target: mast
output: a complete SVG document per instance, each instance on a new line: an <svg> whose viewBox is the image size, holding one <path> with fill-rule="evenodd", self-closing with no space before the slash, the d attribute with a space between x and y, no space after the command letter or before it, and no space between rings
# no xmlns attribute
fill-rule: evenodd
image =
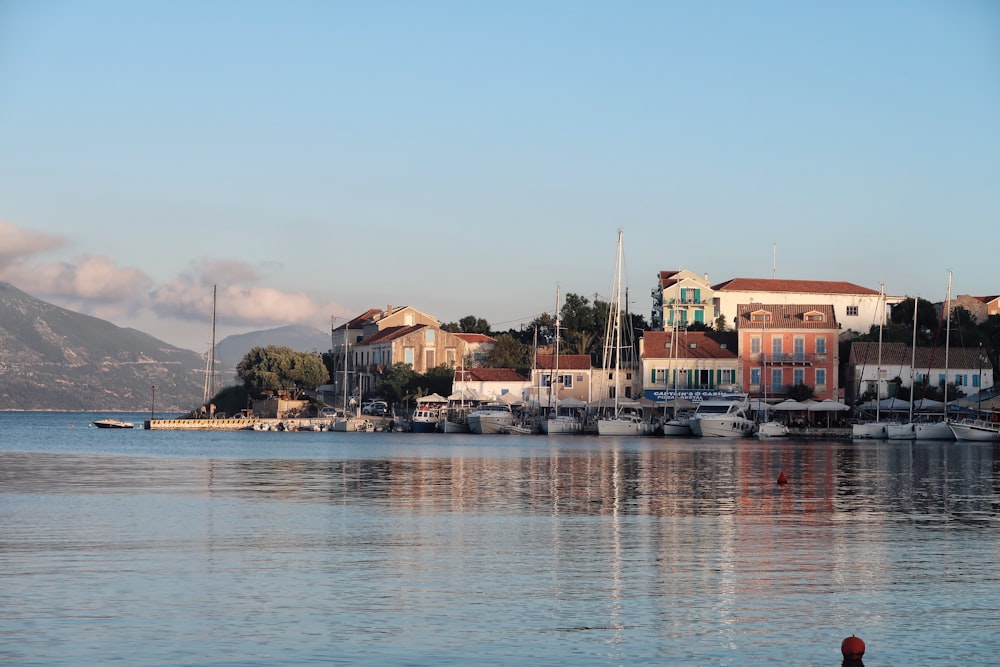
<svg viewBox="0 0 1000 667"><path fill-rule="evenodd" d="M945 303L946 331L945 366L945 375L943 391L943 407L944 421L947 422L948 416L948 395L947 391L949 364L950 334L950 304L952 288L952 271L948 272L948 284Z"/></svg>
<svg viewBox="0 0 1000 667"><path fill-rule="evenodd" d="M880 285L880 298L878 349L876 383L876 423L880 421L880 406L882 363L882 353L883 331L885 315L885 302L884 283Z"/></svg>
<svg viewBox="0 0 1000 667"><path fill-rule="evenodd" d="M557 282L556 303L555 328L555 353L553 367L553 374L550 383L550 402L549 409L558 411L558 388L556 384L558 376L560 345L560 310L559 306L561 297L559 284Z"/></svg>
<svg viewBox="0 0 1000 667"><path fill-rule="evenodd" d="M617 416L619 403L622 347L622 326L621 322L622 304L622 294L621 290L622 276L622 229L619 228L617 245L616 258L614 295L615 299L614 308L613 338L615 353L615 413Z"/></svg>
<svg viewBox="0 0 1000 667"><path fill-rule="evenodd" d="M917 334L917 309L919 298L914 296L913 307L914 311L913 320L913 327L911 353L911 359L910 376L911 378L910 389L909 423L913 423L914 384L915 376L915 354Z"/></svg>
<svg viewBox="0 0 1000 667"><path fill-rule="evenodd" d="M211 341L207 356L203 394L203 404L207 404L210 399L214 397L215 392L214 385L216 330L216 310L217 286L213 285L213 301L211 321Z"/></svg>

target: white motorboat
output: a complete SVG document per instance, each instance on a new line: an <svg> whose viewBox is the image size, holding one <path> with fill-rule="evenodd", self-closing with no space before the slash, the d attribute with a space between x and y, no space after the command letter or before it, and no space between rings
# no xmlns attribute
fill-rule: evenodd
<svg viewBox="0 0 1000 667"><path fill-rule="evenodd" d="M642 436L655 434L658 426L653 422L643 417L640 411L626 407L620 409L615 415L599 419L597 423L598 434L602 436Z"/></svg>
<svg viewBox="0 0 1000 667"><path fill-rule="evenodd" d="M514 424L513 412L507 403L499 402L489 402L481 405L469 412L467 419L470 432L476 434L496 434L503 433Z"/></svg>
<svg viewBox="0 0 1000 667"><path fill-rule="evenodd" d="M987 441L996 442L1000 441L1000 421L996 421L981 419L963 419L963 420L949 423L950 429L957 440L978 441Z"/></svg>
<svg viewBox="0 0 1000 667"><path fill-rule="evenodd" d="M105 419L101 420L93 421L93 425L98 428L109 429L134 429L134 423L115 419Z"/></svg>
<svg viewBox="0 0 1000 667"><path fill-rule="evenodd" d="M755 423L748 415L749 403L745 396L735 400L705 400L700 403L690 421L692 434L699 437L747 437L753 434Z"/></svg>
<svg viewBox="0 0 1000 667"><path fill-rule="evenodd" d="M788 427L783 423L776 421L768 421L757 424L754 435L759 438L764 439L768 438L787 437L789 433Z"/></svg>

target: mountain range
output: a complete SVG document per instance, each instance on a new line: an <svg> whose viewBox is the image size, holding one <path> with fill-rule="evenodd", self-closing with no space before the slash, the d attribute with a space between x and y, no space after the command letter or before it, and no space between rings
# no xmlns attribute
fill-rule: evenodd
<svg viewBox="0 0 1000 667"><path fill-rule="evenodd" d="M174 346L136 329L119 327L107 321L62 308L31 296L8 283L0 282L0 410L107 411L127 411L186 412L201 405L205 383L205 355ZM324 351L330 348L329 332L294 325L270 330L253 332L225 338L216 345L217 368L223 379L221 386L235 384L235 366L253 346L285 345L299 351Z"/></svg>

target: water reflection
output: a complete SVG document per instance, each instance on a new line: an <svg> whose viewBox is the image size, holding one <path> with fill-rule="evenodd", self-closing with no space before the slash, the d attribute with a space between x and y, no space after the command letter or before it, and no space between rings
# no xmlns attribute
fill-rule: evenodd
<svg viewBox="0 0 1000 667"><path fill-rule="evenodd" d="M885 515L920 523L957 522L972 525L996 520L1000 503L997 488L1000 466L998 447L959 443L859 447L851 443L742 443L700 446L666 444L642 448L617 446L526 451L485 456L465 447L458 456L413 454L379 458L283 459L148 458L103 455L0 452L0 481L7 492L88 493L197 493L292 502L377 503L391 509L413 513L461 512L565 515L738 516L782 516L804 523L830 521L837 514L849 514L856 520ZM781 471L788 475L789 485L775 484Z"/></svg>

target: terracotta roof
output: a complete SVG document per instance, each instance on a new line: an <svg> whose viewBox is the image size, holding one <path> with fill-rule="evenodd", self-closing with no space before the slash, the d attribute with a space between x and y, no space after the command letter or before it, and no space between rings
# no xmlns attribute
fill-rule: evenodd
<svg viewBox="0 0 1000 667"><path fill-rule="evenodd" d="M370 309L339 326L332 329L334 331L339 331L345 329L356 329L361 328L364 324L370 320L376 315L383 313L382 310L376 308L374 309Z"/></svg>
<svg viewBox="0 0 1000 667"><path fill-rule="evenodd" d="M416 325L388 327L375 333L359 342L358 345L366 345L385 342L397 339L408 334L421 329L427 328L427 324L414 324Z"/></svg>
<svg viewBox="0 0 1000 667"><path fill-rule="evenodd" d="M974 298L984 303L988 303L999 298L1000 298L1000 295L993 295L989 296L978 296Z"/></svg>
<svg viewBox="0 0 1000 667"><path fill-rule="evenodd" d="M660 288L663 289L672 284L676 281L675 277L681 272L679 271L668 271L660 271L659 276L659 280Z"/></svg>
<svg viewBox="0 0 1000 667"><path fill-rule="evenodd" d="M736 278L712 286L715 291L731 292L736 291L759 292L783 292L827 294L880 295L879 291L859 286L848 282L836 281L796 280L741 278Z"/></svg>
<svg viewBox="0 0 1000 667"><path fill-rule="evenodd" d="M738 304L735 325L737 329L837 329L833 305L804 305L764 304L750 303L752 304ZM769 312L772 316L766 321L756 321L751 318L752 314L762 310ZM822 321L811 321L806 319L806 313L819 313L822 317Z"/></svg>
<svg viewBox="0 0 1000 667"><path fill-rule="evenodd" d="M518 382L529 381L530 378L515 369L505 368L475 368L471 369L460 370L456 372L456 379L467 382L471 381L490 382Z"/></svg>
<svg viewBox="0 0 1000 667"><path fill-rule="evenodd" d="M701 359L736 359L738 355L737 345L738 339L736 332L679 332L677 338L677 345L676 356L668 345L671 341L671 331L645 331L643 337L644 341L643 358L649 359L660 358Z"/></svg>
<svg viewBox="0 0 1000 667"><path fill-rule="evenodd" d="M993 367L987 355L983 354L981 360L979 348L953 348L948 351L949 369L977 369L989 370ZM910 346L903 342L882 343L881 364L883 369L895 366L909 367L912 358ZM853 342L851 348L851 364L877 367L879 358L878 353L878 342ZM944 368L944 347L934 348L917 346L916 351L915 369Z"/></svg>
<svg viewBox="0 0 1000 667"><path fill-rule="evenodd" d="M591 370L591 359L589 355L580 355L576 354L568 355L560 354L558 357L558 369L563 370ZM536 366L541 369L553 369L557 367L554 364L555 354L540 354L536 356Z"/></svg>
<svg viewBox="0 0 1000 667"><path fill-rule="evenodd" d="M484 334L476 333L454 333L454 335L468 343L487 343L491 342L495 343L496 339Z"/></svg>

